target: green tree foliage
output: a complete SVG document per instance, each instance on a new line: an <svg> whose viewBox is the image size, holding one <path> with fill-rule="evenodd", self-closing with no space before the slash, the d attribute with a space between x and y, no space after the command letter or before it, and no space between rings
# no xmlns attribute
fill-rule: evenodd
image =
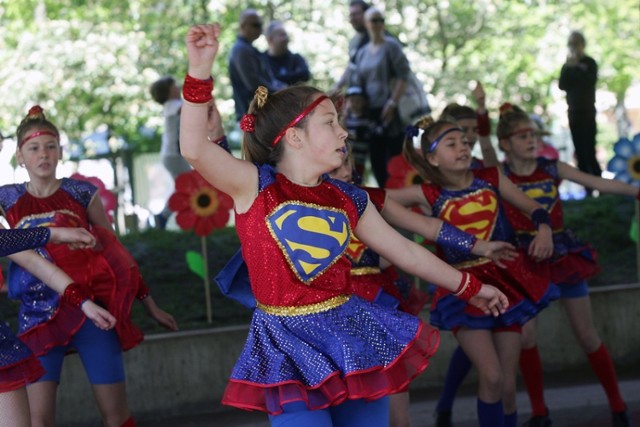
<svg viewBox="0 0 640 427"><path fill-rule="evenodd" d="M353 32L347 20L347 2L335 0L321 1L256 0L251 4L227 0L0 0L0 88L3 98L0 108L0 128L5 134L11 133L28 107L34 103L41 103L55 122L74 140L94 131L99 125L107 125L113 134L126 140L138 152L158 150L161 109L148 96L148 85L161 75L173 75L180 81L186 70L185 31L193 23L219 21L223 27L221 52L213 70L216 81L215 93L229 130L233 127L233 104L227 69L227 55L236 36L238 16L244 7L252 6L259 10L266 22L275 19L288 21L291 38L291 49L304 55L310 64L314 85L327 90L346 67L347 43ZM467 102L472 80L480 80L487 90L489 107L494 109L503 101L517 102L538 113L545 113L566 52L566 38L571 30L580 28L588 39L587 51L600 63L601 88L609 89L621 100L631 84L638 81L638 8L634 0L603 2L596 0L479 0L472 2L461 0L390 0L374 3L385 10L389 30L403 42L414 69L431 95L435 112L452 100ZM142 127L156 129L156 133L140 132ZM262 38L256 43L261 49L267 48Z"/></svg>

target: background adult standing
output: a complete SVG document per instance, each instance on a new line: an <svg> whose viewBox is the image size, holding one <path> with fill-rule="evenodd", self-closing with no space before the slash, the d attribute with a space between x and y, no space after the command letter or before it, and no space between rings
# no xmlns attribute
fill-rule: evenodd
<svg viewBox="0 0 640 427"><path fill-rule="evenodd" d="M249 103L253 99L254 93L258 86L265 86L271 91L276 91L285 88L286 84L276 79L271 70L266 64L260 51L252 43L262 35L263 21L255 9L246 9L240 14L238 35L229 55L229 72L233 91L236 119L239 121L244 113L248 110Z"/></svg>
<svg viewBox="0 0 640 427"><path fill-rule="evenodd" d="M150 87L150 93L153 99L163 107L164 125L160 155L162 163L166 169L171 175L174 181L178 175L191 170L191 165L180 155L179 142L180 114L182 103L180 88L176 83L174 78L169 76L165 76L154 82ZM169 218L172 212L169 208L166 202L163 210L158 214L154 215L155 225L157 228L164 229Z"/></svg>
<svg viewBox="0 0 640 427"><path fill-rule="evenodd" d="M596 120L595 95L598 69L596 61L584 53L586 42L582 33L574 30L570 35L568 41L569 52L566 61L561 70L559 85L560 89L566 92L569 125L575 149L575 154L578 168L582 171L593 175L600 176L602 171L596 157L596 135L597 131Z"/></svg>
<svg viewBox="0 0 640 427"><path fill-rule="evenodd" d="M355 58L357 53L363 46L369 42L369 36L364 23L364 15L371 5L362 0L351 0L349 4L349 21L356 33L350 40L348 46L349 62L340 79L334 85L329 92L334 94L346 86L357 86L357 81L354 85L350 78L354 74L355 66Z"/></svg>
<svg viewBox="0 0 640 427"><path fill-rule="evenodd" d="M269 25L265 33L268 44L268 49L263 55L272 72L276 79L288 85L309 81L311 75L306 60L299 54L291 52L288 47L290 39L283 23L279 21L273 21Z"/></svg>
<svg viewBox="0 0 640 427"><path fill-rule="evenodd" d="M381 133L376 133L371 141L370 154L371 167L379 187L384 187L387 179L387 162L393 157L401 153L404 136L404 127L397 110L398 103L406 88L407 81L411 72L408 60L403 51L402 45L393 37L386 34L384 17L381 11L375 7L370 7L365 13L365 25L370 41L357 52L355 59L355 75L359 86L363 88L369 101L369 116L377 125L381 129Z"/></svg>

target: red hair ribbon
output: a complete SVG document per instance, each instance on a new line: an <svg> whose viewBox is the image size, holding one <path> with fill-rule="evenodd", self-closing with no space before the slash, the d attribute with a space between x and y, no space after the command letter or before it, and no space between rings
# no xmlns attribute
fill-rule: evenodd
<svg viewBox="0 0 640 427"><path fill-rule="evenodd" d="M275 147L282 138L288 129L295 126L298 123L304 118L323 101L329 98L325 95L322 95L313 102L308 106L299 114L283 128L280 132L274 139L271 146Z"/></svg>

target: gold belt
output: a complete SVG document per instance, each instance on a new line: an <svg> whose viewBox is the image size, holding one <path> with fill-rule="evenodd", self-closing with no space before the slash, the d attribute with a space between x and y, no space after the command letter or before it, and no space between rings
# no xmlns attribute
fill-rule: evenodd
<svg viewBox="0 0 640 427"><path fill-rule="evenodd" d="M339 306L345 303L350 299L351 295L340 295L321 302L307 305L297 306L274 306L257 303L257 308L268 314L279 316L290 316L314 314L329 310Z"/></svg>

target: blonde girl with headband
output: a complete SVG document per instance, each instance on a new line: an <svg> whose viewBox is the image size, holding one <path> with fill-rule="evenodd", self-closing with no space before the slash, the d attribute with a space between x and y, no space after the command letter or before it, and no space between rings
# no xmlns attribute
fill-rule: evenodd
<svg viewBox="0 0 640 427"><path fill-rule="evenodd" d="M485 312L497 315L505 309L506 297L497 290L451 268L417 245L395 232L371 206L366 193L350 185L327 178L325 174L341 165L346 153L345 144L347 133L338 123L338 115L333 104L323 93L312 87L296 86L271 94L260 88L240 124L244 132L243 148L246 160L238 160L213 142L222 136L211 132L208 120L219 121L212 99L213 82L211 68L219 47L220 26L216 24L191 26L186 37L189 65L182 92L186 101L181 115L181 153L210 183L231 196L235 201L236 224L254 295L257 301L244 350L234 368L222 402L246 410L260 410L269 414L272 425L357 426L383 426L388 424L388 395L405 390L413 379L426 368L439 343L438 333L411 315L373 304L352 295L349 262L343 255L353 235L404 270L450 289Z"/></svg>
<svg viewBox="0 0 640 427"><path fill-rule="evenodd" d="M600 271L595 251L589 244L582 242L569 230L564 227L561 201L558 188L563 179L603 192L639 198L640 194L637 187L615 180L604 179L581 171L570 165L558 160L550 160L538 156L537 134L538 128L525 111L514 105L506 103L502 105L497 130L500 148L504 151L507 162L502 165L504 174L532 199L538 201L549 213L553 235L554 250L550 265L550 280L560 288L560 300L569 319L572 330L602 385L609 401L614 427L626 427L630 425L626 404L621 396L614 364L606 346L602 341L594 325L588 289L587 280ZM523 347L520 366L532 406L532 417L527 424L532 427L551 425L543 394L542 365L536 342L536 322L534 318L523 330ZM507 203L506 208L507 216L517 232L519 245L525 249L530 244L533 227L530 220Z"/></svg>
<svg viewBox="0 0 640 427"><path fill-rule="evenodd" d="M517 361L519 352L521 326L556 297L556 291L548 285L547 275L543 273L545 264L536 262L546 259L551 253L551 231L548 225L548 216L540 205L528 198L494 168L470 170L471 152L463 132L455 120L441 119L435 122L430 118L426 118L417 125L424 129L421 139L421 155L415 149L412 136L418 133L416 128L413 135L405 139L405 155L427 183L399 190L403 203L424 205L433 211L433 215L479 238L490 240L513 241L513 232L502 212L501 199L509 200L520 209L533 217L538 227L538 233L529 253L531 260L521 250L516 259L503 261L507 268L501 268L492 260L437 245L438 255L447 262L462 271L470 273L487 282L494 283L509 298L510 308L498 317L488 316L458 298L453 293L441 288L436 291L431 307L431 323L441 329L453 331L458 342L477 368L479 381L478 398L478 419L481 427L515 426L517 422L515 399Z"/></svg>
<svg viewBox="0 0 640 427"><path fill-rule="evenodd" d="M20 300L19 337L39 358L47 373L37 381L27 386L33 426L49 426L54 424L56 394L65 353L71 348L77 350L82 361L106 426L135 426L126 401L125 375L122 352L140 343L143 338L142 332L132 323L130 316L131 305L136 298L140 299L151 317L167 328L173 330L177 328L173 317L158 307L141 277L136 263L116 238L97 193L97 188L90 183L66 178L56 179L56 167L61 155L58 128L45 117L42 107L34 106L20 124L16 133L18 142L16 160L27 169L30 180L25 183L0 186L0 211L12 228L55 227L82 227L91 232L99 243L95 248L73 250L63 245L46 245L41 254L58 266L117 319L116 328L108 331L101 330L88 322L82 313L61 302L56 293L45 288L43 282L18 265L11 264L8 284L10 297Z"/></svg>
<svg viewBox="0 0 640 427"><path fill-rule="evenodd" d="M58 268L30 249L41 247L47 243L67 243L76 248L91 247L95 244L95 238L84 229L62 228L47 228L41 227L22 230L6 230L0 224L0 257L8 256L38 277L46 280L49 287L59 294L59 298L83 312L99 329L110 330L115 324L115 317L89 299L90 295L84 293L84 289ZM11 427L16 426L27 427L31 425L28 399L25 387L36 380L44 374L42 366L28 347L17 338L5 322L0 321L0 427Z"/></svg>

